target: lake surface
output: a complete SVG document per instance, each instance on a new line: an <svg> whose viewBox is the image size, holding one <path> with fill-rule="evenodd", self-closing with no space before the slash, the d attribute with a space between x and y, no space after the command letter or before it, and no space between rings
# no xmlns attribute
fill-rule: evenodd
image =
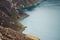
<svg viewBox="0 0 60 40"><path fill-rule="evenodd" d="M28 27L26 29L24 32L24 33L29 34L30 34L34 35L38 37L42 40L60 40L60 1L58 0L59 1L55 0L57 1L52 0L54 1L49 0L47 1L46 1L42 3L37 7L33 10L31 11L26 11L26 13L30 15L30 16L20 22L23 24Z"/></svg>

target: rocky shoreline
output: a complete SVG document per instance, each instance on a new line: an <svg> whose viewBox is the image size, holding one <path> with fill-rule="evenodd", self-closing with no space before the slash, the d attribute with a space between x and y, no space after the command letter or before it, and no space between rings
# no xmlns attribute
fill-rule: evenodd
<svg viewBox="0 0 60 40"><path fill-rule="evenodd" d="M38 0L29 0L31 1L28 0L22 0L24 1L20 0L0 0L0 40L37 40L35 39L39 40L39 38L34 39L36 38L34 37L35 38L30 38L31 36L30 37L26 36L27 34L22 33L25 29L26 27L22 24L18 22L23 19L25 19L23 18L30 16L27 14L22 10L20 9L22 8L26 7L25 6L29 6L28 2L29 3L31 4L32 1L32 5L33 4ZM24 7L23 7L23 6L24 6Z"/></svg>

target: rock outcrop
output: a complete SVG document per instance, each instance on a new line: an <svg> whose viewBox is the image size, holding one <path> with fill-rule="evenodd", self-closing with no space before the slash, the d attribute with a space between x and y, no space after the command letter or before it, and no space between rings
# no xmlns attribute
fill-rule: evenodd
<svg viewBox="0 0 60 40"><path fill-rule="evenodd" d="M31 38L27 37L26 36L26 35L15 31L9 28L1 27L0 25L0 39L5 40L33 40Z"/></svg>

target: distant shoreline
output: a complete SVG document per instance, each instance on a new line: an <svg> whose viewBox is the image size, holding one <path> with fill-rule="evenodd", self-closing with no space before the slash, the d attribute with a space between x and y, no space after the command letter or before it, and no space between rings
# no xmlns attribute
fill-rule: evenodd
<svg viewBox="0 0 60 40"><path fill-rule="evenodd" d="M35 8L41 4L39 3L41 3L45 0L41 1L36 2L38 3L32 4L32 6L28 6L23 8L21 8L21 10L26 11L26 10L29 11L33 10Z"/></svg>

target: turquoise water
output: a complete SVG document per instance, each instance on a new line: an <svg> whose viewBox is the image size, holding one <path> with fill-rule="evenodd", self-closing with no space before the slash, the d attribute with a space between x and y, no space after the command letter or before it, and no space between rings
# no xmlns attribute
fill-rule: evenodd
<svg viewBox="0 0 60 40"><path fill-rule="evenodd" d="M26 11L26 13L30 15L30 16L20 22L23 24L28 27L26 28L27 29L23 32L27 34L32 34L38 37L42 40L60 40L60 1L46 1L42 3L37 7L35 9L31 11Z"/></svg>

